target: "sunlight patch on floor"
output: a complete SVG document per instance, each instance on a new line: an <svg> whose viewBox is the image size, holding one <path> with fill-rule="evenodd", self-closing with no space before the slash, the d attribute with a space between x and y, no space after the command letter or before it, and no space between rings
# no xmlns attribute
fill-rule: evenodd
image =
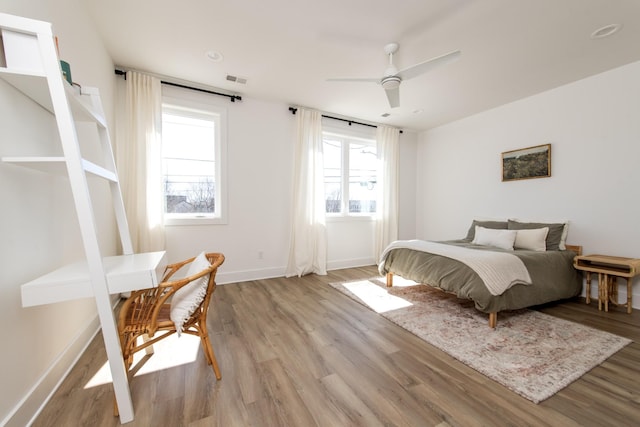
<svg viewBox="0 0 640 427"><path fill-rule="evenodd" d="M159 342L154 345L154 353L134 375L138 376L186 364L195 362L200 346L200 338L190 335L183 334L179 339L175 334ZM106 362L98 371L85 385L85 389L107 384L112 382L112 376L108 362ZM144 349L135 355L133 365L134 367L146 354Z"/></svg>
<svg viewBox="0 0 640 427"><path fill-rule="evenodd" d="M413 304L404 299L390 294L383 288L372 283L368 280L361 280L363 281L350 282L342 284L345 288L355 295L367 305L378 313L382 313L410 306ZM396 285L396 281L394 279L394 286L410 286L407 284L400 284Z"/></svg>
<svg viewBox="0 0 640 427"><path fill-rule="evenodd" d="M419 283L412 280L406 279L402 277L398 276L394 276L393 279L393 287L405 287L418 285Z"/></svg>

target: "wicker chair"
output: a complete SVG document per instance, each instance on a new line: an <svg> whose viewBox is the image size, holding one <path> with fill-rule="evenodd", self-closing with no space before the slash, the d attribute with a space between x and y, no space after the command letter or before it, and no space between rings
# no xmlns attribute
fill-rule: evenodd
<svg viewBox="0 0 640 427"><path fill-rule="evenodd" d="M181 288L193 281L208 275L206 294L191 316L183 324L182 332L200 337L204 353L208 364L212 365L217 380L221 379L220 371L211 344L206 325L208 307L213 293L216 287L215 277L218 267L224 262L225 256L220 253L207 253L205 255L211 266L197 273L178 280L171 280L172 276L183 267L193 262L196 257L177 263L168 265L165 270L162 283L157 287L135 291L125 301L120 310L118 318L118 329L125 366L128 373L133 361L134 354L143 349L147 349L147 353L153 353L150 348L153 344L178 332L176 326L170 317L171 305L169 299ZM116 403L115 412L117 416L118 409Z"/></svg>

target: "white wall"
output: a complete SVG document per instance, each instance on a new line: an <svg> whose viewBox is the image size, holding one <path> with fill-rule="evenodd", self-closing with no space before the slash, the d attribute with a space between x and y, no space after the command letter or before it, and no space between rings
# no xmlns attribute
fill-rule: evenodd
<svg viewBox="0 0 640 427"><path fill-rule="evenodd" d="M219 283L254 278L279 276L288 245L291 190L291 172L292 164L291 137L295 120L285 105L245 98L240 102L231 103L227 98L189 91L185 94L193 99L208 97L208 101L226 109L228 126L227 157L227 224L174 226L166 226L166 246L169 260L173 262L193 256L203 250L224 252L226 259L217 276Z"/></svg>
<svg viewBox="0 0 640 427"><path fill-rule="evenodd" d="M544 219L570 219L568 243L583 245L585 254L598 253L637 258L640 254L640 205L638 185L640 181L640 61L443 126L421 134L418 146L418 177L417 236L423 239L440 240L464 237L473 217ZM501 183L501 152L547 143L552 144L552 177ZM634 306L640 307L640 281L636 280L634 288ZM621 298L626 296L625 287L620 286Z"/></svg>
<svg viewBox="0 0 640 427"><path fill-rule="evenodd" d="M293 139L296 120L285 104L243 97L241 102L232 103L227 98L187 91L186 95L195 100L208 96L208 101L226 109L228 120L228 139L227 144L228 224L167 226L165 230L168 259L172 262L193 256L203 250L224 252L226 259L217 276L219 284L262 278L283 276L288 258L293 184ZM332 269L373 264L373 222L369 221L328 220L328 268ZM401 137L401 157L410 164L401 170L401 204L405 213L401 218L401 233L411 237L414 233L415 168L414 163L417 134L405 131ZM341 127L341 122L328 120L332 127Z"/></svg>
<svg viewBox="0 0 640 427"><path fill-rule="evenodd" d="M94 301L89 299L22 309L20 293L21 284L66 263L84 257L67 179L0 163L0 199L2 203L2 217L0 223L0 322L3 326L0 331L3 348L0 357L0 425L25 426L98 328ZM34 0L27 2L0 0L0 11L52 22L55 34L59 37L61 57L70 63L74 80L84 85L100 88L107 111L112 114L113 84L113 65L91 25L82 3L76 0L59 0L54 3L47 0ZM0 156L43 153L47 154L60 153L55 124L51 116L4 82L0 80ZM102 202L108 198L103 195L96 202L97 218L101 231L101 245L106 254L113 254L117 249L114 222L109 213L109 205Z"/></svg>

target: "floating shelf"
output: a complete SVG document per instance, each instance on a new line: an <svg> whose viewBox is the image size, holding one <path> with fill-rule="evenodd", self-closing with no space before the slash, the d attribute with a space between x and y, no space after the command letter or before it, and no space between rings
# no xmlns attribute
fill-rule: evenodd
<svg viewBox="0 0 640 427"><path fill-rule="evenodd" d="M1 78L48 111L54 113L53 105L46 76L42 73L37 71L19 70L4 67L0 67L0 78ZM106 129L107 123L103 114L95 110L91 104L90 96L93 92L94 88L75 88L65 81L64 84L65 91L75 121L80 122L94 122Z"/></svg>
<svg viewBox="0 0 640 427"><path fill-rule="evenodd" d="M23 157L1 157L0 161L26 167L50 174L57 175L67 176L67 170L66 159L63 157L35 157L25 156ZM115 173L87 160L82 159L81 162L85 172L101 177L109 181L116 182L118 179Z"/></svg>

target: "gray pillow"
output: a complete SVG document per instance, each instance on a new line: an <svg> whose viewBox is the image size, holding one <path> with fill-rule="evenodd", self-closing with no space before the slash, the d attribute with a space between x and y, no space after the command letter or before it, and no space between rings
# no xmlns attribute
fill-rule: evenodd
<svg viewBox="0 0 640 427"><path fill-rule="evenodd" d="M508 229L512 230L527 229L534 229L548 227L549 231L546 238L546 250L560 250L560 245L566 223L544 223L522 222L512 220L508 220Z"/></svg>
<svg viewBox="0 0 640 427"><path fill-rule="evenodd" d="M473 220L473 221L464 240L472 241L475 237L475 227L478 226L491 229L508 229L508 221L489 221Z"/></svg>

